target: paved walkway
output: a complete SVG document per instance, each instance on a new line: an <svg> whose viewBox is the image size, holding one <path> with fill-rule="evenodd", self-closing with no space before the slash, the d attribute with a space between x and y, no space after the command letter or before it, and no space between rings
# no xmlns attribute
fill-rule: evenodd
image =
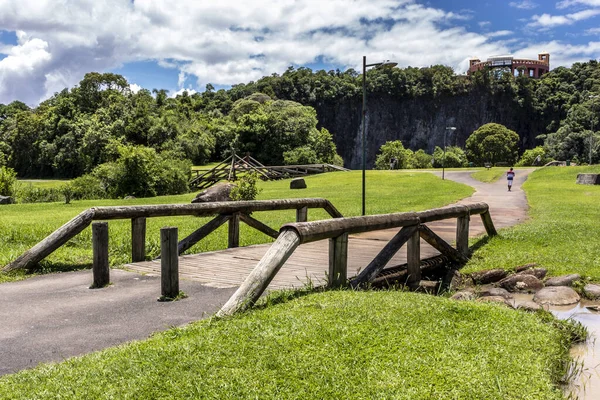
<svg viewBox="0 0 600 400"><path fill-rule="evenodd" d="M111 286L97 290L87 289L92 280L91 270L47 275L22 281L0 285L0 375L32 367L41 362L56 361L105 348L136 339L144 339L154 332L204 318L218 310L236 289L236 284L223 284L222 276L210 283L181 280L181 289L190 297L176 302L156 302L160 292L160 279L156 276L111 269ZM473 186L477 191L473 196L459 203L485 202L489 204L492 217L497 228L513 225L526 219L527 202L520 187L530 170L518 170L512 193L507 191L505 180L487 185L470 178L470 172L446 172L446 178ZM259 252L251 257L237 257L238 262L247 269L240 269L234 264L226 272L242 281L261 256ZM382 247L397 230L386 230L357 236L354 243L377 242ZM288 263L294 263L292 259L283 267L292 270L287 279L279 278L282 286L298 286L298 276L319 281L302 270L295 271ZM351 242L349 258L363 267L372 257L364 245L352 247ZM456 221L435 222L432 229L443 237L452 239ZM327 255L325 250L322 260L315 258L312 262L322 274L327 268ZM478 217L471 223L471 235L476 235L484 231ZM254 246L247 251L256 252L258 248L269 248L264 246ZM399 254L394 263L404 262ZM357 273L349 268L349 277ZM218 252L221 258L228 251ZM187 277L185 269L181 277ZM326 243L322 241L321 246L326 248ZM225 275L222 269L220 275Z"/></svg>

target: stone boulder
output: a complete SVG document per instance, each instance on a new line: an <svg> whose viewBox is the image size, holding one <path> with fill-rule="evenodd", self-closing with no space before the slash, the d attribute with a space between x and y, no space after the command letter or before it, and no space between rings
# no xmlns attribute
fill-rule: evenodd
<svg viewBox="0 0 600 400"><path fill-rule="evenodd" d="M199 193L191 202L194 203L216 202L227 201L232 201L230 196L231 190L237 185L230 183L219 183Z"/></svg>
<svg viewBox="0 0 600 400"><path fill-rule="evenodd" d="M548 305L561 306L566 305L575 304L579 302L580 298L579 294L569 287L561 286L555 286L551 287L547 287L540 290L534 295L533 300L535 302L542 305Z"/></svg>
<svg viewBox="0 0 600 400"><path fill-rule="evenodd" d="M578 274L569 274L571 275L566 275L562 276L549 278L549 279L545 281L545 285L546 287L551 286L572 286L574 282L580 280L581 276Z"/></svg>
<svg viewBox="0 0 600 400"><path fill-rule="evenodd" d="M485 284L497 282L501 280L507 276L507 271L500 269L493 269L491 270L487 270L475 272L471 274L471 278L474 284L482 285Z"/></svg>
<svg viewBox="0 0 600 400"><path fill-rule="evenodd" d="M295 178L290 181L290 189L303 189L307 188L304 178Z"/></svg>
<svg viewBox="0 0 600 400"><path fill-rule="evenodd" d="M463 291L456 292L453 296L449 297L454 300L461 300L459 301L466 300L473 300L477 298L477 295L473 292L465 290Z"/></svg>
<svg viewBox="0 0 600 400"><path fill-rule="evenodd" d="M12 197L8 196L0 196L0 205L11 204L15 203L14 202L14 200Z"/></svg>
<svg viewBox="0 0 600 400"><path fill-rule="evenodd" d="M535 312L542 309L547 310L548 306L547 305L543 306L533 301L525 301L525 302L518 304L516 308L522 310L530 312Z"/></svg>
<svg viewBox="0 0 600 400"><path fill-rule="evenodd" d="M462 286L463 282L463 278L461 273L458 270L452 269L447 272L447 273L444 278L443 283L444 286L446 290L454 290L459 287Z"/></svg>
<svg viewBox="0 0 600 400"><path fill-rule="evenodd" d="M600 297L600 285L592 284L588 284L584 286L583 290L585 297L589 298L590 299L599 299Z"/></svg>
<svg viewBox="0 0 600 400"><path fill-rule="evenodd" d="M478 293L482 297L492 296L493 297L502 297L508 300L512 300L513 299L513 295L505 289L501 288L487 288Z"/></svg>
<svg viewBox="0 0 600 400"><path fill-rule="evenodd" d="M421 280L418 285L419 286L415 289L417 292L421 292L429 294L434 294L434 295L438 294L439 288L439 282L437 281Z"/></svg>
<svg viewBox="0 0 600 400"><path fill-rule="evenodd" d="M534 276L525 274L516 274L507 277L499 282L498 283L499 286L511 292L534 292L539 290L543 288L544 286L543 282Z"/></svg>
<svg viewBox="0 0 600 400"><path fill-rule="evenodd" d="M516 275L531 275L541 280L545 277L547 273L547 269L541 268L529 268L531 269L526 269L516 273Z"/></svg>
<svg viewBox="0 0 600 400"><path fill-rule="evenodd" d="M600 184L600 174L581 173L577 175L577 179L576 182L577 184L598 185Z"/></svg>
<svg viewBox="0 0 600 400"><path fill-rule="evenodd" d="M515 272L519 273L520 272L534 268L537 266L537 263L528 263L514 268Z"/></svg>

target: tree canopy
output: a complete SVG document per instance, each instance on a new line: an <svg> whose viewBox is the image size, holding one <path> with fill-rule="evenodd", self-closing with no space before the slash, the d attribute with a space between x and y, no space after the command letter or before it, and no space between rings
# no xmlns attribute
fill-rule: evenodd
<svg viewBox="0 0 600 400"><path fill-rule="evenodd" d="M502 125L494 123L489 123L482 126L471 134L467 140L466 145L467 156L469 160L477 165L482 165L487 162L494 164L501 162L513 165L517 161L518 155L518 149L519 135L515 132Z"/></svg>

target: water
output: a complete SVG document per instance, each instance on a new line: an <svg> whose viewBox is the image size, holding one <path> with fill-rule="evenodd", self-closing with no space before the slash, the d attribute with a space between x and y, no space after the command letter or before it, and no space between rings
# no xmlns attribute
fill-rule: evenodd
<svg viewBox="0 0 600 400"><path fill-rule="evenodd" d="M589 333L588 340L572 347L571 354L573 358L581 368L565 390L566 395L571 399L590 400L600 399L600 340L596 340L600 337L600 312L588 310L585 306L599 306L598 300L594 302L582 299L580 303L568 306L554 306L550 307L550 311L558 318L563 319L572 319L581 323L586 327ZM532 295L515 295L515 304L532 299Z"/></svg>

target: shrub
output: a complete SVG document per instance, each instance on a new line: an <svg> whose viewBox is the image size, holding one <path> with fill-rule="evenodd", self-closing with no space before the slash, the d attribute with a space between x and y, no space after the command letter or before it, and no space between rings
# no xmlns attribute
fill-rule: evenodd
<svg viewBox="0 0 600 400"><path fill-rule="evenodd" d="M12 196L14 195L16 179L16 172L11 168L0 166L0 195L5 196Z"/></svg>
<svg viewBox="0 0 600 400"><path fill-rule="evenodd" d="M529 149L524 152L519 161L516 165L519 166L524 166L545 165L550 159L546 155L546 151L541 145L533 149Z"/></svg>
<svg viewBox="0 0 600 400"><path fill-rule="evenodd" d="M426 153L423 149L419 149L418 151L414 152L413 161L413 167L421 169L426 168L430 168L432 165L433 156Z"/></svg>
<svg viewBox="0 0 600 400"><path fill-rule="evenodd" d="M119 150L120 156L117 161L100 165L92 173L94 177L98 179L109 197L118 198L127 196L146 197L151 197L159 195L178 194L189 191L188 183L191 175L191 163L187 160L172 159L168 155L172 155L171 151L164 154L166 155L157 154L154 149L142 146L121 146Z"/></svg>
<svg viewBox="0 0 600 400"><path fill-rule="evenodd" d="M400 139L395 141L389 141L382 145L375 162L375 169L385 170L386 169L390 169L390 162L392 158L396 158L396 163L394 169L412 168L414 156L412 151L409 149L405 149Z"/></svg>
<svg viewBox="0 0 600 400"><path fill-rule="evenodd" d="M18 203L36 203L57 202L62 201L64 197L60 189L54 188L45 188L35 187L30 184L26 185L22 185L16 189L15 196Z"/></svg>
<svg viewBox="0 0 600 400"><path fill-rule="evenodd" d="M100 179L92 174L87 174L71 180L72 181L67 184L72 192L71 197L77 200L89 200L106 198L107 194Z"/></svg>
<svg viewBox="0 0 600 400"><path fill-rule="evenodd" d="M467 157L463 149L459 147L455 146L446 147L445 158L444 160L444 152L442 148L436 146L433 156L433 168L439 168L443 167L448 168L457 168L464 167L468 166L468 162Z"/></svg>
<svg viewBox="0 0 600 400"><path fill-rule="evenodd" d="M231 199L235 201L250 200L255 200L257 196L261 191L256 185L259 178L257 172L251 172L241 177L237 183L236 187L232 188L230 195Z"/></svg>
<svg viewBox="0 0 600 400"><path fill-rule="evenodd" d="M285 165L293 165L314 164L319 163L318 158L316 152L307 145L305 146L301 146L289 151L283 152L284 161Z"/></svg>

